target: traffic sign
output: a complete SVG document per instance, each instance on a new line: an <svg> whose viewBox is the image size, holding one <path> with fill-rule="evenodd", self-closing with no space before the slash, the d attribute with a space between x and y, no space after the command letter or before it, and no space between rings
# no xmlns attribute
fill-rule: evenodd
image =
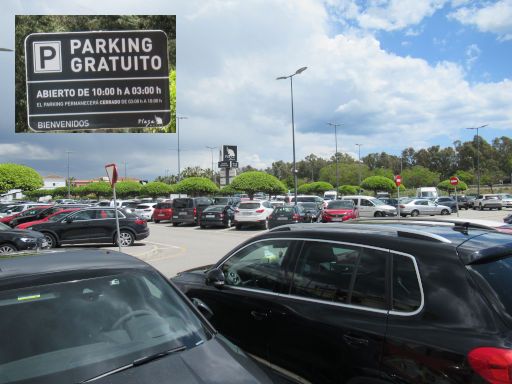
<svg viewBox="0 0 512 384"><path fill-rule="evenodd" d="M401 177L400 175L396 175L395 178L395 182L397 187L399 187L401 184Z"/></svg>
<svg viewBox="0 0 512 384"><path fill-rule="evenodd" d="M136 31L100 31L53 33L32 33L25 40L25 50L28 126L36 131L75 130L87 130L104 128L161 127L170 123L169 81L167 35L162 31L134 30Z"/></svg>
<svg viewBox="0 0 512 384"><path fill-rule="evenodd" d="M454 176L450 178L450 184L453 185L458 185L459 181L459 179L455 176Z"/></svg>
<svg viewBox="0 0 512 384"><path fill-rule="evenodd" d="M105 165L106 172L110 182L111 186L114 186L118 179L118 175L117 168L116 164L109 164Z"/></svg>

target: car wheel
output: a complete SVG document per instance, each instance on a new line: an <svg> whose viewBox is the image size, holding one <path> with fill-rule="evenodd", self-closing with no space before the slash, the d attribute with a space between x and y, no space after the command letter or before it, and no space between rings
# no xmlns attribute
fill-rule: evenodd
<svg viewBox="0 0 512 384"><path fill-rule="evenodd" d="M270 228L269 227L268 219L266 219L262 224L262 226L261 224L262 229L266 230Z"/></svg>
<svg viewBox="0 0 512 384"><path fill-rule="evenodd" d="M236 230L240 230L242 227L242 225L240 224L236 224Z"/></svg>
<svg viewBox="0 0 512 384"><path fill-rule="evenodd" d="M419 211L417 210L413 210L411 213L411 217L417 217L419 215Z"/></svg>
<svg viewBox="0 0 512 384"><path fill-rule="evenodd" d="M130 232L125 230L121 230L119 238L120 245L121 247L125 247L132 246L134 242L134 235Z"/></svg>
<svg viewBox="0 0 512 384"><path fill-rule="evenodd" d="M177 225L180 223L175 222L172 223L173 227L179 226Z"/></svg>
<svg viewBox="0 0 512 384"><path fill-rule="evenodd" d="M498 210L502 210L502 207L498 207Z"/></svg>
<svg viewBox="0 0 512 384"><path fill-rule="evenodd" d="M380 212L378 211L374 213L374 217L381 217L384 215Z"/></svg>
<svg viewBox="0 0 512 384"><path fill-rule="evenodd" d="M441 215L448 215L449 213L450 212L446 209L444 209L441 211Z"/></svg>
<svg viewBox="0 0 512 384"><path fill-rule="evenodd" d="M15 252L17 251L17 249L14 245L8 244L3 244L1 245L0 246L0 254L5 254Z"/></svg>
<svg viewBox="0 0 512 384"><path fill-rule="evenodd" d="M47 233L43 233L46 241L47 241L48 245L48 248L55 248L57 245L56 237L51 234Z"/></svg>
<svg viewBox="0 0 512 384"><path fill-rule="evenodd" d="M228 219L228 220L225 226L226 228L230 228L232 225L232 223L231 219Z"/></svg>
<svg viewBox="0 0 512 384"><path fill-rule="evenodd" d="M202 229L205 229L206 227L206 225L200 225L201 230Z"/></svg>
<svg viewBox="0 0 512 384"><path fill-rule="evenodd" d="M155 225L156 224L160 222L160 220L154 220Z"/></svg>

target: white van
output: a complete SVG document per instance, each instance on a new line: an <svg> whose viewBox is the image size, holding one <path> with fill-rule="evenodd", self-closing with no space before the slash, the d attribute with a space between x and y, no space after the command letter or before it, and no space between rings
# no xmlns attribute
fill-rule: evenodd
<svg viewBox="0 0 512 384"><path fill-rule="evenodd" d="M417 198L434 199L438 198L440 196L436 187L419 187L421 188L417 188L416 195Z"/></svg>
<svg viewBox="0 0 512 384"><path fill-rule="evenodd" d="M358 217L377 217L392 216L396 216L397 214L396 208L392 206L386 204L372 196L356 195L351 196L343 196L342 199L345 200L349 199L353 201L358 210Z"/></svg>
<svg viewBox="0 0 512 384"><path fill-rule="evenodd" d="M324 197L323 195L324 200L336 200L338 196L338 193L334 190L324 191Z"/></svg>

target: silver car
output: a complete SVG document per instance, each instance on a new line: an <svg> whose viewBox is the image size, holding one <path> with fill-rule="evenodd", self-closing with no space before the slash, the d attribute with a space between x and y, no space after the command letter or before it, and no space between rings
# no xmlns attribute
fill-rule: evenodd
<svg viewBox="0 0 512 384"><path fill-rule="evenodd" d="M413 217L420 215L448 215L452 213L451 209L447 206L441 205L433 202L427 199L410 199L406 200L401 200L399 206L400 211L400 215L404 217L410 215Z"/></svg>

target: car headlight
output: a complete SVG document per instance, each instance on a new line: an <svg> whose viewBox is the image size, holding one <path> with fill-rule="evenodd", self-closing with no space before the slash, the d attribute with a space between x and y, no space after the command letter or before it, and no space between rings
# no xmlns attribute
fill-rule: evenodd
<svg viewBox="0 0 512 384"><path fill-rule="evenodd" d="M34 243L38 240L35 238L22 237L22 238L18 239L21 241L27 243Z"/></svg>

